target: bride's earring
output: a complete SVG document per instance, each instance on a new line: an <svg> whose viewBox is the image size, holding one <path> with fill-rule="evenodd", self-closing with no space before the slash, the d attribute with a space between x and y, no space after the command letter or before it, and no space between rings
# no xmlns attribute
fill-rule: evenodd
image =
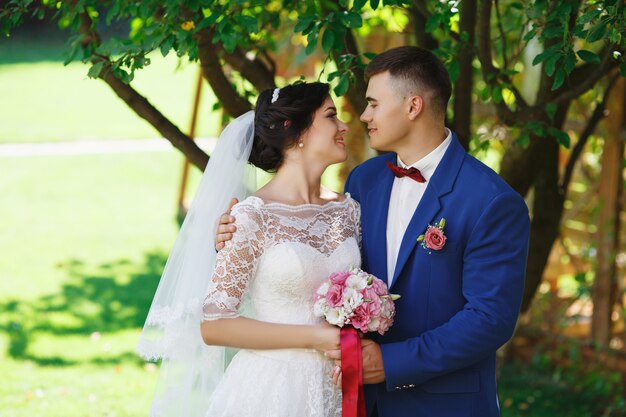
<svg viewBox="0 0 626 417"><path fill-rule="evenodd" d="M304 147L304 143L303 142L299 142L298 145L298 147L302 149Z"/></svg>

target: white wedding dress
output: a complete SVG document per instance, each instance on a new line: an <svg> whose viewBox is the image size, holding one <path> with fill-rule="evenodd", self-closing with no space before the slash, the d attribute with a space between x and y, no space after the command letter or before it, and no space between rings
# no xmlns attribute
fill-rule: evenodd
<svg viewBox="0 0 626 417"><path fill-rule="evenodd" d="M266 322L296 324L314 324L323 320L313 315L314 292L331 273L360 266L360 209L358 203L347 195L345 200L319 205L310 204L293 206L277 203L265 203L257 197L250 197L235 206L231 212L236 218L237 231L230 242L217 255L215 272L204 303L204 321L242 315ZM206 417L341 417L341 390L332 384L330 377L333 363L315 350L300 349L256 350L242 349L236 353L211 397ZM241 311L245 303L245 312Z"/></svg>

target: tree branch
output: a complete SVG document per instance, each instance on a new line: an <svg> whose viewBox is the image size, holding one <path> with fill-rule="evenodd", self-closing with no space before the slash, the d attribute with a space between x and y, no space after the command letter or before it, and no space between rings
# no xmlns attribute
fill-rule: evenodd
<svg viewBox="0 0 626 417"><path fill-rule="evenodd" d="M508 61L506 53L507 50L506 45L506 36L502 25L502 21L501 14L499 10L499 0L494 0L497 20L497 26L500 33L501 40L502 46L502 50L503 64L504 68L508 68Z"/></svg>
<svg viewBox="0 0 626 417"><path fill-rule="evenodd" d="M117 95L139 116L149 123L165 138L171 142L173 146L180 150L194 165L203 171L209 159L208 155L192 140L167 118L143 96L141 95L129 85L124 83L114 76L112 64L109 57L97 54L93 54L92 62L104 62L104 66L98 77L106 82ZM100 43L100 37L94 27L93 22L87 13L81 13L79 32L84 36L81 45L83 49L94 48Z"/></svg>
<svg viewBox="0 0 626 417"><path fill-rule="evenodd" d="M206 28L197 32L195 36L198 44L198 55L204 77L208 82L219 101L227 113L233 117L237 117L252 109L251 104L237 92L230 82L223 70L217 51L217 47L213 43L210 29Z"/></svg>
<svg viewBox="0 0 626 417"><path fill-rule="evenodd" d="M478 8L478 48L477 55L481 64L481 69L485 82L491 86L500 86L500 80L504 80L508 87L514 93L518 105L523 108L527 107L526 103L519 92L512 84L509 79L505 76L494 66L491 48L491 19L490 21L492 0L480 0ZM505 102L501 101L500 103L494 103L499 118L505 123L509 125L513 125L519 121L518 112L511 110Z"/></svg>
<svg viewBox="0 0 626 417"><path fill-rule="evenodd" d="M355 65L352 69L355 76L356 82L350 86L347 92L348 99L350 100L354 110L360 114L364 111L367 106L367 102L365 98L367 89L367 84L365 80L365 74L363 69ZM346 35L344 39L344 52L357 57L361 56L353 33L351 29L347 29Z"/></svg>
<svg viewBox="0 0 626 417"><path fill-rule="evenodd" d="M584 64L574 69L571 73L566 87L562 88L562 92L557 95L552 101L558 105L562 103L576 98L584 93L591 88L602 78L618 65L611 57L613 52L608 46L601 54L601 65L589 63Z"/></svg>
<svg viewBox="0 0 626 417"><path fill-rule="evenodd" d="M597 104L592 115L588 121L585 127L572 151L567 163L563 179L560 185L561 192L565 195L572 177L575 166L589 138L597 126L604 116L609 94L616 81L621 76L617 72L611 79L607 87L606 88L601 102Z"/></svg>
<svg viewBox="0 0 626 417"><path fill-rule="evenodd" d="M223 57L228 64L245 78L250 81L259 92L275 87L275 74L274 69L268 67L257 57L250 59L242 49L238 47L230 54L221 48Z"/></svg>

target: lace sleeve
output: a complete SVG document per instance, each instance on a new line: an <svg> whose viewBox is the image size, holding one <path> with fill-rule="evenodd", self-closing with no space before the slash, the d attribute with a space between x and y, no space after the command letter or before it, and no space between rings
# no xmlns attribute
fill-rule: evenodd
<svg viewBox="0 0 626 417"><path fill-rule="evenodd" d="M249 204L243 203L233 207L232 214L236 217L235 225L237 229L232 238L217 255L214 273L208 288L206 297L203 304L203 320L238 317L241 303L248 287L249 281L254 275L258 260L263 250L263 227L261 212L258 207Z"/></svg>
<svg viewBox="0 0 626 417"><path fill-rule="evenodd" d="M360 249L362 246L362 239L361 235L362 231L361 224L361 213L360 204L356 200L352 199L351 202L351 219L353 222L355 229L355 233L356 239Z"/></svg>

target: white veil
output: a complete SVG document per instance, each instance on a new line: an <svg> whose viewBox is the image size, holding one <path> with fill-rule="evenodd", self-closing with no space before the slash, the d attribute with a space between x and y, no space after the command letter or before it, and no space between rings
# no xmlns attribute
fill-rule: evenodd
<svg viewBox="0 0 626 417"><path fill-rule="evenodd" d="M136 348L140 355L149 360L163 359L150 413L150 417L205 417L211 393L223 374L227 359L223 347L205 345L201 337L200 330L203 300L214 269L216 254L214 247L214 239L219 216L227 210L230 201L234 196L241 200L249 193L248 185L255 185L253 168L247 164L254 138L254 112L250 111L237 118L226 127L220 136L202 177L198 190L181 228L168 259Z"/></svg>

